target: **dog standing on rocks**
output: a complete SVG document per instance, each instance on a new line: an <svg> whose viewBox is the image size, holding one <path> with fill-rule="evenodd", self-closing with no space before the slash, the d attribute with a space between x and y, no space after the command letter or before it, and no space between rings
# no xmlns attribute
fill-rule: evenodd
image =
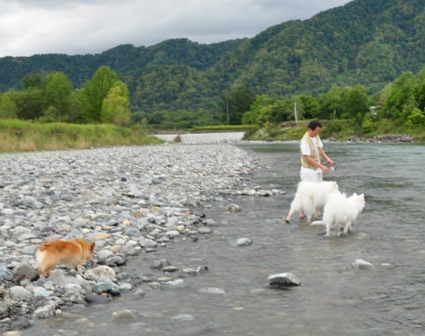
<svg viewBox="0 0 425 336"><path fill-rule="evenodd" d="M286 223L289 223L290 219L294 212L302 210L307 217L307 221L310 222L312 214L315 214L318 219L318 209L323 208L327 201L330 195L335 194L340 194L338 186L336 182L332 181L323 181L318 183L309 181L301 181L298 185L294 200L292 201L289 213L285 219Z"/></svg>
<svg viewBox="0 0 425 336"><path fill-rule="evenodd" d="M80 239L66 240L59 240L46 242L40 246L39 250L36 253L36 259L40 267L41 273L41 277L49 276L51 271L59 262L63 262L63 263L73 267L82 275L82 266L85 261L92 259L95 246L95 243L89 243Z"/></svg>

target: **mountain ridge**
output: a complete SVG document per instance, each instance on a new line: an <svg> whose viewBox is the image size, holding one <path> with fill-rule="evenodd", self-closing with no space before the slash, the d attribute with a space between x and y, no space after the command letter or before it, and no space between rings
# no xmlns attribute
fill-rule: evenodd
<svg viewBox="0 0 425 336"><path fill-rule="evenodd" d="M342 86L360 84L364 85L370 93L377 92L405 71L418 72L425 64L425 2L418 0L355 0L344 5L321 12L306 20L291 20L270 27L253 37L208 44L193 42L185 38L167 40L149 47L136 47L130 44L123 44L98 54L76 55L50 54L25 57L0 57L0 90L5 91L12 88L20 89L22 77L29 73L44 74L53 71L61 71L67 74L76 87L83 85L101 65L106 65L116 72L129 88L132 111L155 112L153 111L184 109L191 111L205 109L217 112L221 110L223 92L229 87L245 86L256 92L272 95L315 94L326 92L334 85Z"/></svg>

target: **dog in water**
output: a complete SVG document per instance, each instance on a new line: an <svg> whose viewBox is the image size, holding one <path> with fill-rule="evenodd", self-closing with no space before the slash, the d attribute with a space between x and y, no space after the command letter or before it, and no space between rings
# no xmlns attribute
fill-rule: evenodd
<svg viewBox="0 0 425 336"><path fill-rule="evenodd" d="M41 277L49 276L52 269L60 262L74 267L82 275L82 266L85 261L92 259L95 243L89 243L83 240L76 239L66 241L62 240L44 242L36 253L36 259L40 267L41 273Z"/></svg>
<svg viewBox="0 0 425 336"><path fill-rule="evenodd" d="M330 195L335 194L340 194L338 186L336 182L332 181L323 181L318 183L309 181L301 181L298 185L294 200L292 201L289 213L285 219L286 223L289 223L290 219L294 212L303 210L303 211L307 217L307 221L310 222L312 215L315 214L318 219L318 210L324 207Z"/></svg>
<svg viewBox="0 0 425 336"><path fill-rule="evenodd" d="M326 232L325 236L329 237L332 226L335 226L339 233L340 229L339 224L344 225L343 235L352 230L351 225L365 206L365 201L364 194L358 195L355 193L349 197L345 193L338 195L332 195L329 199L324 208L323 221L315 221L310 225L326 225Z"/></svg>

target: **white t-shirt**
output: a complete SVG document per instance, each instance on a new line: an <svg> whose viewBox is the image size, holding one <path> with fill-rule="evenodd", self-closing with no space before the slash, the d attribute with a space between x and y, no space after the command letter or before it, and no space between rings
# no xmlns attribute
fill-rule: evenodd
<svg viewBox="0 0 425 336"><path fill-rule="evenodd" d="M310 147L308 143L305 141L301 141L300 147L303 155L311 155ZM322 172L321 168L312 169L301 166L301 170L300 173L309 173ZM316 137L310 137L310 139L311 139L317 155L318 161L320 164L320 155L316 141ZM320 139L320 147L324 148L323 147L323 144Z"/></svg>

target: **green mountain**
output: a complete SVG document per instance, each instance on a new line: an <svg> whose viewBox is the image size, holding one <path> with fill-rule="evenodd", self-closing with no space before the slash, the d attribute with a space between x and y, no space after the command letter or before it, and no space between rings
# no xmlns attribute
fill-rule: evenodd
<svg viewBox="0 0 425 336"><path fill-rule="evenodd" d="M47 73L53 71L61 71L67 74L77 88L91 77L100 66L106 65L113 69L129 87L132 110L148 112L163 110L185 109L190 110L207 109L217 113L221 108L221 98L225 89L230 86L245 86L258 92L273 95L291 95L297 93L315 94L328 91L332 85L346 86L361 83L372 93L378 91L405 71L416 73L425 66L425 0L355 0L343 6L322 12L307 20L289 21L272 27L249 39L232 40L208 45L195 43L185 39L168 40L150 47L135 47L131 45L122 45L99 54L70 56L58 54L36 55L29 57L0 57L0 90L5 91L11 88L20 88L22 77L29 73Z"/></svg>

